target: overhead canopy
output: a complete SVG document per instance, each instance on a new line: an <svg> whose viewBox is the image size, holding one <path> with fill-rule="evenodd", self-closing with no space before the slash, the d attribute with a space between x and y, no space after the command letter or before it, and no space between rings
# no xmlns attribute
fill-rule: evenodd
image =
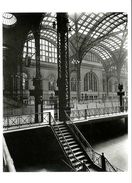
<svg viewBox="0 0 132 183"><path fill-rule="evenodd" d="M127 40L126 32L127 34L127 16L126 14L121 12L116 12L118 13L79 13L81 14L74 13L69 15L69 37L70 55L71 57L75 56L74 60L75 59L77 59L81 61L87 53L89 51L90 51L97 54L101 59L102 60L107 60L111 58L113 59L113 54L122 47L122 42L123 44L123 49L126 49L127 44L126 40ZM53 28L53 22L56 21L56 13L46 13L41 24L41 36L45 39L46 39L50 41L55 45L56 45L57 39L56 29ZM76 56L79 55L79 58Z"/></svg>
<svg viewBox="0 0 132 183"><path fill-rule="evenodd" d="M85 13L77 13L69 14L69 38L70 60L75 59L73 60L78 60L80 62L84 59L86 55L90 52L96 55L101 59L99 59L105 68L106 64L107 66L108 67L120 65L118 64L117 63L120 58L120 63L123 67L127 52L127 14L121 12L109 13L87 13L83 12ZM55 46L57 45L57 39L56 22L56 13L43 13L42 16L42 20L40 26L40 33L41 39L44 39L50 42ZM29 40L33 39L33 35L30 31L30 33L27 38ZM125 55L125 58L124 56L120 55Z"/></svg>

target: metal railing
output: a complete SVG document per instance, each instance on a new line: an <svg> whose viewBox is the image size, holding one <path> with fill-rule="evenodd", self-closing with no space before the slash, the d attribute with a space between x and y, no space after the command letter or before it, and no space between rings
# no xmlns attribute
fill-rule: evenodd
<svg viewBox="0 0 132 183"><path fill-rule="evenodd" d="M85 109L75 110L71 110L70 115L70 117L72 120L77 119L87 119L88 117L92 117L106 115L121 113L121 107L119 106L114 107L113 105L113 107L97 108ZM123 112L127 112L127 106L124 106L123 108Z"/></svg>
<svg viewBox="0 0 132 183"><path fill-rule="evenodd" d="M50 117L48 116L50 116L50 112L44 112L42 116L42 113L37 113L38 115L38 120L36 123L35 118L35 112L34 114L20 115L12 115L12 116L10 115L4 116L3 126L4 130L19 128L28 127L34 124L37 125L41 125L43 123L49 124ZM43 119L42 117L43 115Z"/></svg>
<svg viewBox="0 0 132 183"><path fill-rule="evenodd" d="M66 112L67 117L69 118L69 121L66 122L69 127L75 135L78 140L87 154L90 159L93 163L94 164L98 167L103 170L103 162L102 158L103 159L102 155L96 152L95 151L85 138L78 128L77 127L72 121L68 115L67 114ZM112 165L111 165L109 161L104 157L105 159L105 169L104 171L115 172L116 171L122 171L120 170L117 168L116 168Z"/></svg>
<svg viewBox="0 0 132 183"><path fill-rule="evenodd" d="M75 155L69 144L67 140L63 134L62 130L60 129L58 124L56 122L52 116L51 117L52 121L51 119L51 127L54 133L57 138L57 140L58 140L60 145L61 145L62 148L64 153L69 161L71 166L74 167L73 170L76 171L76 170L71 161L68 155L67 154L67 152L73 154L72 155L72 156L75 160L75 161L80 163L81 164L77 166L83 165L81 166L84 167L84 165L88 172L89 171L90 171L86 164L78 159ZM63 139L63 143L59 140L61 139L59 139L57 134L55 130L54 129L54 125L57 127L61 135L62 139ZM66 153L66 151L63 146L62 144L65 143L63 144L65 144L68 150L67 151Z"/></svg>

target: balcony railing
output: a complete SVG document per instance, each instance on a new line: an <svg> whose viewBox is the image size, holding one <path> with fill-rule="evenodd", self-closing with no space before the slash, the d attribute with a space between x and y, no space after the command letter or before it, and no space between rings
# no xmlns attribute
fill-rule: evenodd
<svg viewBox="0 0 132 183"><path fill-rule="evenodd" d="M3 126L4 130L15 129L21 128L28 127L35 125L36 126L45 124L49 124L50 116L50 112L44 112L43 115L43 119L42 117L42 113L38 113L38 121L35 121L35 114L18 115L8 116L4 116L4 121Z"/></svg>
<svg viewBox="0 0 132 183"><path fill-rule="evenodd" d="M87 109L75 110L71 110L70 114L70 118L73 120L75 120L88 119L90 117L100 116L114 114L121 113L123 110L123 112L127 112L127 106L124 106L122 111L120 106L117 106L115 107L95 108Z"/></svg>

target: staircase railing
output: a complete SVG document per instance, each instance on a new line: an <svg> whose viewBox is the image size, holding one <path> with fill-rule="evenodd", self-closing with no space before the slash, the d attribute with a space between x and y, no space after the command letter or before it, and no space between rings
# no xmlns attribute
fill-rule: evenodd
<svg viewBox="0 0 132 183"><path fill-rule="evenodd" d="M62 148L64 153L66 156L66 157L69 161L71 166L73 167L73 165L70 160L70 159L62 145L59 139L57 134L54 129L53 125L55 125L58 129L61 134L61 136L63 139L65 143L65 144L68 148L68 152L70 152L75 160L77 161L75 162L79 162L82 166L86 166L87 171L90 171L88 167L87 167L85 163L76 158L76 157L67 140L63 134L63 133L60 128L59 126L52 116L51 117L52 120L50 121L52 121L51 124L50 123L52 129L54 133L57 138L57 141L58 139L60 146L61 144L61 148ZM74 166L74 171L76 171L75 167Z"/></svg>
<svg viewBox="0 0 132 183"><path fill-rule="evenodd" d="M68 116L66 112L65 112L67 116L69 119L70 120L66 122L69 127L80 143L90 159L93 163L94 164L98 167L102 169L103 165L102 159L102 155L96 152L95 151L85 138L78 128L77 127L72 121L69 116ZM115 171L113 172L118 171L122 171L120 170L117 168L116 168L112 165L111 165L109 161L105 158L105 170L103 171L113 171L111 172Z"/></svg>

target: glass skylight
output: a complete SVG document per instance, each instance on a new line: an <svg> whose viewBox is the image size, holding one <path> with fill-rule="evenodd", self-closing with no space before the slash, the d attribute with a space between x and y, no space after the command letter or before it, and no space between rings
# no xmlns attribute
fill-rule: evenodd
<svg viewBox="0 0 132 183"><path fill-rule="evenodd" d="M76 50L80 50L82 52L81 54L85 56L89 50L93 52L97 55L104 61L105 61L106 59L109 64L112 56L112 52L114 53L120 49L123 37L123 32L125 31L127 22L127 18L126 14L121 12L109 13L104 13L100 12L102 13L81 13L78 15L75 13L71 15L69 15L69 25L68 25L71 31L68 32L69 43L71 51L70 49L69 51L71 57L73 53L74 55L74 47L78 46ZM46 41L47 41L56 47L57 43L57 30L56 13L45 13L45 14L41 23L40 38ZM41 58L44 62L48 60L48 56L52 57L52 53L47 53L48 49L50 52L52 49L49 45L49 50L46 46L45 48L45 52L41 50ZM127 48L127 42L124 42L123 48ZM53 22L55 22L56 26L54 28L53 26ZM31 34L27 37L30 38L34 35ZM48 61L51 62L53 58ZM48 42L43 43L46 45L47 43ZM54 59L55 58L56 58L56 53L55 55Z"/></svg>
<svg viewBox="0 0 132 183"><path fill-rule="evenodd" d="M2 23L7 26L9 26L14 25L17 21L16 17L12 14L10 13L3 13L2 18Z"/></svg>

